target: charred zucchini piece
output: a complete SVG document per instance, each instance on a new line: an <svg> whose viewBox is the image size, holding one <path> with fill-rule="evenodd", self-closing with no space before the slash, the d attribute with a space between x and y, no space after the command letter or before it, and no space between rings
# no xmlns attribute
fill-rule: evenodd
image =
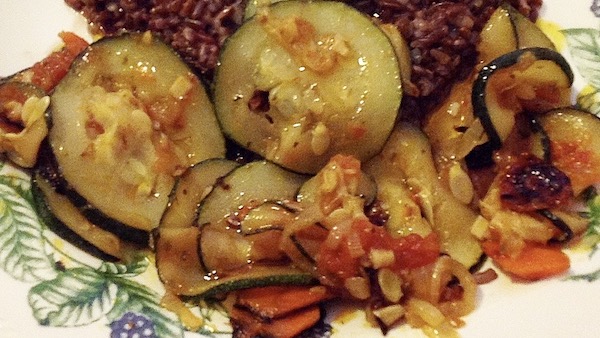
<svg viewBox="0 0 600 338"><path fill-rule="evenodd" d="M550 156L553 164L570 178L574 194L578 195L588 187L600 181L600 142L600 118L586 111L570 107L553 109L538 117L539 123L546 133L550 143Z"/></svg>
<svg viewBox="0 0 600 338"><path fill-rule="evenodd" d="M391 131L396 119L402 93L398 63L394 49L385 34L367 17L344 3L328 1L283 1L269 7L246 22L225 44L216 73L214 88L215 108L224 133L239 144L274 162L294 171L304 173L316 173L334 154L345 153L364 161L378 153Z"/></svg>
<svg viewBox="0 0 600 338"><path fill-rule="evenodd" d="M494 150L499 149L515 125L515 116L523 111L539 112L568 104L570 99L570 90L573 80L573 73L568 63L560 53L547 48L533 47L517 50L503 55L492 61L481 69L473 85L471 98L474 115L479 119L488 138L487 142L474 148L472 152L467 157L467 162L471 168L491 165L491 155Z"/></svg>
<svg viewBox="0 0 600 338"><path fill-rule="evenodd" d="M198 208L204 198L209 193L220 178L226 175L239 165L235 162L223 159L210 159L201 162L189 168L178 178L175 186L171 194L169 204L162 217L160 225L161 228L172 228L189 227L194 225L198 214Z"/></svg>
<svg viewBox="0 0 600 338"><path fill-rule="evenodd" d="M87 220L71 202L68 198L56 192L50 183L38 174L35 174L32 178L32 191L35 209L41 220L55 233L67 241L86 252L103 260L110 261L127 260L133 257L141 248L132 243L124 241L112 233Z"/></svg>
<svg viewBox="0 0 600 338"><path fill-rule="evenodd" d="M244 207L255 207L267 201L293 201L300 186L306 181L307 177L288 171L268 161L256 161L237 168L221 179L200 205L197 223L201 227L208 223L219 222L232 215Z"/></svg>
<svg viewBox="0 0 600 338"><path fill-rule="evenodd" d="M139 34L132 33L102 39L89 46L74 63L69 72L54 90L51 102L49 141L63 176L70 186L92 206L113 220L147 232L158 226L176 177L189 166L205 159L225 156L224 142L210 101L201 83L188 66L165 44L149 33Z"/></svg>

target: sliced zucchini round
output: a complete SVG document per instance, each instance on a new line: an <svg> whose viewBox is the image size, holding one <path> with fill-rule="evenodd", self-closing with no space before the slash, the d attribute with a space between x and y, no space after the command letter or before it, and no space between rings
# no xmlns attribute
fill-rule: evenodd
<svg viewBox="0 0 600 338"><path fill-rule="evenodd" d="M69 72L54 90L51 103L49 141L61 171L70 186L92 205L111 218L135 228L148 231L158 226L177 175L193 164L205 159L225 156L224 141L214 114L213 107L200 81L169 47L149 33L132 34L102 39L89 46L74 63Z"/></svg>
<svg viewBox="0 0 600 338"><path fill-rule="evenodd" d="M71 202L68 198L56 192L50 183L45 179L36 173L32 178L32 187L31 189L35 208L42 221L54 232L73 245L90 254L103 260L110 261L127 260L133 257L141 248L129 242L124 241L112 233L87 220Z"/></svg>
<svg viewBox="0 0 600 338"><path fill-rule="evenodd" d="M145 247L149 244L150 233L145 230L133 227L109 217L100 210L89 204L78 192L74 190L64 178L58 167L54 154L50 150L48 145L45 141L41 146L35 170L37 174L49 183L54 190L64 198L68 199L71 205L89 222L100 228L113 234L122 239L136 244Z"/></svg>
<svg viewBox="0 0 600 338"><path fill-rule="evenodd" d="M169 204L163 215L160 225L161 228L176 228L193 226L198 213L198 208L204 198L209 193L220 178L226 175L232 170L238 166L236 162L224 159L210 159L201 162L189 168L179 177L171 195Z"/></svg>
<svg viewBox="0 0 600 338"><path fill-rule="evenodd" d="M515 124L515 116L523 110L536 112L567 105L570 100L570 88L573 82L574 76L569 64L561 54L551 49L539 47L530 47L516 50L498 57L482 68L473 85L471 98L474 115L479 119L488 138L487 142L474 148L472 152L466 159L470 167L479 167L491 164L491 155L494 150L499 149L512 130Z"/></svg>
<svg viewBox="0 0 600 338"><path fill-rule="evenodd" d="M539 124L544 130L550 142L550 156L553 164L570 178L574 193L577 195L593 184L600 182L600 140L600 118L588 112L571 107L553 109L538 117Z"/></svg>
<svg viewBox="0 0 600 338"><path fill-rule="evenodd" d="M200 205L197 223L201 227L206 224L222 221L227 217L238 211L243 207L255 207L267 201L293 201L300 186L306 181L307 177L291 172L265 160L249 163L235 169L222 178Z"/></svg>
<svg viewBox="0 0 600 338"><path fill-rule="evenodd" d="M379 152L391 131L397 116L402 93L399 68L394 49L386 36L369 18L344 3L325 1L284 1L272 5L246 22L226 43L221 54L215 77L214 90L215 108L224 133L239 144L284 167L302 173L316 173L334 154L343 153L365 160Z"/></svg>
<svg viewBox="0 0 600 338"><path fill-rule="evenodd" d="M178 295L195 295L194 288L204 283L207 273L199 262L198 247L199 231L197 227L182 227L164 228L162 227L154 230L154 246L156 265L158 274L166 289Z"/></svg>
<svg viewBox="0 0 600 338"><path fill-rule="evenodd" d="M556 50L556 48L554 44L542 30L533 22L526 17L513 7L506 3L503 3L499 8L507 12L513 27L518 48L541 47Z"/></svg>
<svg viewBox="0 0 600 338"><path fill-rule="evenodd" d="M236 290L271 285L300 285L315 284L316 282L310 274L289 266L252 266L249 270L245 268L227 275L208 273L204 270L197 254L199 237L197 228L193 226L188 228L165 228L157 229L156 243L156 262L159 276L166 288L175 294L195 299L215 296Z"/></svg>

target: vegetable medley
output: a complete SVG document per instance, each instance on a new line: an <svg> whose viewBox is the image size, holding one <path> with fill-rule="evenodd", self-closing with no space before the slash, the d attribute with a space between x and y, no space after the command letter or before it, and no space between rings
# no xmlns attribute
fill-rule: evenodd
<svg viewBox="0 0 600 338"><path fill-rule="evenodd" d="M150 32L125 32L89 43L69 32L60 34L65 46L38 63L0 82L0 148L16 165L32 169L32 188L38 213L48 225L65 238L103 260L126 261L141 253L155 255L157 271L166 289L165 306L179 314L184 324L194 328L187 305L213 298L223 302L229 313L235 337L294 337L323 320L323 304L347 298L364 303L368 321L386 333L396 325L409 324L432 336L453 336L476 305L477 286L495 279L494 270L480 271L485 259L516 280L532 281L562 275L571 265L564 250L578 241L589 225L579 206L596 196L595 187L600 181L600 119L570 104L573 71L551 42L530 20L508 5L498 7L483 30L478 47L479 62L469 77L455 84L447 97L421 121L409 121L399 113L403 92L411 87L406 45L396 28L375 21L342 2L289 0L249 9L244 23L224 44L215 73L208 86L170 47Z"/></svg>

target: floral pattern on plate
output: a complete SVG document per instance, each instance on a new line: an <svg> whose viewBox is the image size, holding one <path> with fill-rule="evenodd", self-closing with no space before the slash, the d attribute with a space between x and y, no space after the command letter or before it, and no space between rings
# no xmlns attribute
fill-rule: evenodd
<svg viewBox="0 0 600 338"><path fill-rule="evenodd" d="M68 327L77 327L105 321L110 337L183 337L186 331L175 314L161 306L162 292L151 261L146 257L140 257L128 265L104 262L88 257L53 234L40 220L34 210L29 174L3 162L0 173L0 268L14 279L31 285L27 298L33 317L41 326ZM571 55L573 65L586 83L577 97L577 103L580 107L600 116L600 57L600 30L595 28L570 28L559 30L566 42L566 52ZM589 205L590 226L583 240L591 247L590 258L600 249L600 197L596 197ZM201 336L230 335L226 331L220 332L216 325L221 324L223 317L217 308L198 309L197 313L205 322L198 332ZM568 276L563 282L585 281L594 282L600 280L600 266L597 270ZM600 0L594 0L589 8L596 17L600 17Z"/></svg>

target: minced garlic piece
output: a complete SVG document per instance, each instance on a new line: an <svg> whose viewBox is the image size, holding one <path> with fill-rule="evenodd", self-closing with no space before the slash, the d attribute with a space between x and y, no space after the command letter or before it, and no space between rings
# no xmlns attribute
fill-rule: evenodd
<svg viewBox="0 0 600 338"><path fill-rule="evenodd" d="M328 150L331 143L331 136L327 126L321 122L319 122L312 131L311 148L314 154L318 156L323 155Z"/></svg>
<svg viewBox="0 0 600 338"><path fill-rule="evenodd" d="M368 299L370 296L370 287L369 283L367 279L362 277L351 277L344 280L344 285L351 295L356 298L362 300Z"/></svg>
<svg viewBox="0 0 600 338"><path fill-rule="evenodd" d="M305 67L318 73L325 73L331 71L339 62L339 58L348 55L350 50L348 42L338 34L331 36L318 36L315 27L308 21L302 18L296 16L292 16L281 19L271 16L268 12L259 14L259 21L270 36L276 39L279 43L284 48Z"/></svg>
<svg viewBox="0 0 600 338"><path fill-rule="evenodd" d="M174 82L169 89L169 92L174 98L179 99L183 99L186 95L192 89L193 85L193 84L189 77L185 76L179 76Z"/></svg>
<svg viewBox="0 0 600 338"><path fill-rule="evenodd" d="M135 187L137 194L148 195L152 193L157 177L152 168L157 159L157 153L152 140L155 132L152 121L131 91L123 89L116 92L106 92L102 87L97 86L84 89L85 102L83 108L88 112L88 121L86 121L86 130L90 142L82 156L88 156L90 160L96 161L100 164L115 165L120 159L129 158L124 168L118 169L118 175L124 183Z"/></svg>

